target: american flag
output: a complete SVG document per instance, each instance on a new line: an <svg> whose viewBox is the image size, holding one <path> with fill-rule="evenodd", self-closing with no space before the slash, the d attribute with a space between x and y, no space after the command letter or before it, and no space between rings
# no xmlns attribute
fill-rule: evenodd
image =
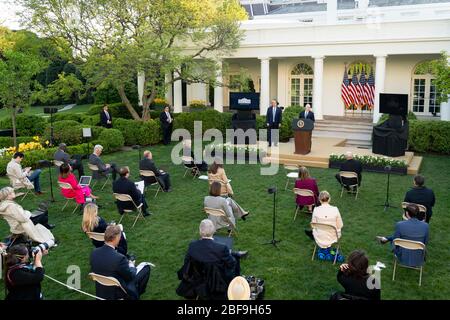
<svg viewBox="0 0 450 320"><path fill-rule="evenodd" d="M368 84L369 91L368 100L369 108L372 109L373 109L374 105L375 91L375 78L372 70L369 77L367 84Z"/></svg>
<svg viewBox="0 0 450 320"><path fill-rule="evenodd" d="M359 81L359 84L361 92L362 104L365 105L369 105L369 102L370 90L366 80L365 71L363 67Z"/></svg>
<svg viewBox="0 0 450 320"><path fill-rule="evenodd" d="M357 76L355 72L354 71L351 82L348 88L349 88L350 98L351 96L352 104L355 106L353 107L357 107L360 105L359 92L357 87L359 87L358 82Z"/></svg>
<svg viewBox="0 0 450 320"><path fill-rule="evenodd" d="M349 82L347 71L347 67L345 67L345 70L342 84L341 89L341 96L343 101L346 108L349 108L352 103L349 93L349 88L348 90Z"/></svg>

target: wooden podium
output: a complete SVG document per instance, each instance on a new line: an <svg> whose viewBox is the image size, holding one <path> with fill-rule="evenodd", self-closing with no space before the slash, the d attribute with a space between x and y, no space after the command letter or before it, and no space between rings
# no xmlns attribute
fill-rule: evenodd
<svg viewBox="0 0 450 320"><path fill-rule="evenodd" d="M310 153L311 149L312 131L314 128L314 122L309 119L305 119L293 119L292 124L292 130L294 131L295 147L295 154L300 154L304 155Z"/></svg>

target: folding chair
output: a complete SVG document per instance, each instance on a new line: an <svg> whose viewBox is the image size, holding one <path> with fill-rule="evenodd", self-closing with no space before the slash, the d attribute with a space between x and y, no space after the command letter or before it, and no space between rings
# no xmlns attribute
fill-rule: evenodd
<svg viewBox="0 0 450 320"><path fill-rule="evenodd" d="M302 197L313 197L315 200L315 197L314 192L308 189L304 189L294 188L293 190L294 194L298 195ZM294 221L295 221L299 208L299 207L297 204L294 217ZM315 206L315 201L313 199L313 203L309 205ZM307 205L306 205L304 206L309 206Z"/></svg>
<svg viewBox="0 0 450 320"><path fill-rule="evenodd" d="M86 235L92 240L103 242L104 242L104 233L90 232L86 232Z"/></svg>
<svg viewBox="0 0 450 320"><path fill-rule="evenodd" d="M128 296L128 294L126 290L125 290L117 279L113 277L109 277L98 274L91 272L89 275L93 281L97 282L101 285L111 287L109 286L118 287L124 292L124 294Z"/></svg>
<svg viewBox="0 0 450 320"><path fill-rule="evenodd" d="M353 172L345 171L340 171L339 173L341 185L341 193L340 197L342 198L343 193L345 188L345 186L343 182L343 178L350 179L356 179L356 184L347 185L345 185L349 187L351 191L350 192L354 194L355 194L355 199L356 201L359 191L359 182L357 173ZM355 192L353 189L353 188L356 190Z"/></svg>
<svg viewBox="0 0 450 320"><path fill-rule="evenodd" d="M416 241L409 240L397 238L393 240L393 242L394 246L398 246L405 249L412 250L422 250L423 252L423 257L424 259L421 266L410 266L404 265L399 262L397 257L394 252L394 265L393 272L392 281L395 281L397 263L399 267L409 268L408 269L420 270L419 282L419 286L421 286L423 270L423 263L425 262L426 246L424 243Z"/></svg>
<svg viewBox="0 0 450 320"><path fill-rule="evenodd" d="M68 183L58 181L58 185L59 185L61 189L72 190L73 190L72 186ZM62 211L64 211L68 204L70 200L74 200L77 198L73 197L65 197L67 200L65 204L62 209ZM72 210L72 214L75 213L78 208L79 208L80 204L78 204L75 200L76 205L73 211Z"/></svg>
<svg viewBox="0 0 450 320"><path fill-rule="evenodd" d="M419 210L419 220L424 221L426 221L427 214L427 210L425 206L419 204L406 202L402 202L401 206L404 211L403 218L403 220L408 220L408 218L406 216L406 208L409 204L413 204L418 206Z"/></svg>
<svg viewBox="0 0 450 320"><path fill-rule="evenodd" d="M156 190L155 198L162 189L160 184L156 176L153 171L147 170L140 170L140 176L145 177L153 177L155 181L155 182L148 184L145 185L145 189L147 189L147 187L150 187L156 185L159 187Z"/></svg>
<svg viewBox="0 0 450 320"><path fill-rule="evenodd" d="M29 189L26 187L22 186L14 187L15 183L15 178L10 176L11 175L7 175L10 181L10 185L11 185L15 192L20 190L25 189L24 195L23 196L20 201L22 202L30 192L33 189ZM34 196L34 193L30 193L33 194Z"/></svg>
<svg viewBox="0 0 450 320"><path fill-rule="evenodd" d="M109 180L110 179L110 175L108 174L104 174L100 173L98 167L95 165L88 163L88 166L91 171L92 171L92 176L94 180L95 178L95 182L92 187L93 188L96 186L97 182L103 178L107 179L106 180L101 189L102 191Z"/></svg>
<svg viewBox="0 0 450 320"><path fill-rule="evenodd" d="M193 167L189 167L188 164L190 164L195 163L193 158L190 156L182 156L182 159L183 165L185 168L186 169L184 174L183 177L185 177L188 172L193 170L194 167L195 169L195 164ZM197 170L196 169L194 176L193 174L193 179L194 179L200 175L200 172Z"/></svg>
<svg viewBox="0 0 450 320"><path fill-rule="evenodd" d="M137 216L132 226L133 229L136 223L140 216L144 219L144 217L142 211L143 203L141 203L138 207L136 204L133 200L131 196L127 194L123 194L113 193L115 199L121 202L131 202L133 205L135 209L131 210L127 209L124 209L124 213L121 217L118 224L120 224L125 214L125 213L129 213L135 211L137 212Z"/></svg>
<svg viewBox="0 0 450 320"><path fill-rule="evenodd" d="M211 215L212 216L223 219L228 225L229 228L231 228L231 232L228 235L230 238L233 232L236 236L237 238L238 234L237 229L235 225L231 222L229 218L223 210L219 209L212 208L208 207L205 207L204 210L208 217Z"/></svg>
<svg viewBox="0 0 450 320"><path fill-rule="evenodd" d="M57 167L61 167L61 166L63 163L63 161L55 160L53 160L54 165Z"/></svg>
<svg viewBox="0 0 450 320"><path fill-rule="evenodd" d="M330 246L335 245L337 246L336 250L335 257L333 264L336 264L336 262L339 251L340 246L339 241L339 235L337 230L334 226L326 224L320 223L311 222L311 226L312 230L317 229L327 232L331 231L336 233L336 237L337 241ZM312 261L314 260L315 254L318 246L316 242L315 243L314 250L312 256Z"/></svg>
<svg viewBox="0 0 450 320"><path fill-rule="evenodd" d="M287 176L287 179L285 187L285 191L286 191L288 187L290 182L294 182L295 184L295 180L298 179L298 173L299 167L298 165L290 164L292 165L286 164L283 166L287 173L288 172L286 176Z"/></svg>

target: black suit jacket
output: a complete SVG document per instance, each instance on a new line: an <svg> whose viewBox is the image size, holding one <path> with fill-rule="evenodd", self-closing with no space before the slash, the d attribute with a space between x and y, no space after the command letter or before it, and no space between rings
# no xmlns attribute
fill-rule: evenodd
<svg viewBox="0 0 450 320"><path fill-rule="evenodd" d="M359 182L360 182L362 177L361 174L362 170L362 166L361 162L357 160L351 159L352 160L348 160L342 163L340 167L340 171L346 171L353 172L357 173Z"/></svg>
<svg viewBox="0 0 450 320"><path fill-rule="evenodd" d="M169 113L172 120L172 122L170 123L168 122L168 118L165 112L163 110L160 115L160 121L163 128L167 128L171 126L173 123L173 119L174 119L172 114L170 113Z"/></svg>
<svg viewBox="0 0 450 320"><path fill-rule="evenodd" d="M198 262L205 263L213 263L223 269L227 278L232 279L235 275L234 273L236 265L236 259L232 256L228 247L223 244L217 242L213 240L207 239L200 239L202 240L193 241L189 246L189 248L185 258L185 266L191 258Z"/></svg>
<svg viewBox="0 0 450 320"><path fill-rule="evenodd" d="M101 125L105 127L109 127L109 129L112 125L107 123L107 121L110 120L112 124L112 116L110 112L108 110L109 118L109 119L107 118L106 114L103 109L100 113L100 119Z"/></svg>
<svg viewBox="0 0 450 320"><path fill-rule="evenodd" d="M432 208L435 204L435 197L434 193L431 189L424 187L413 187L412 189L408 191L405 195L404 201L407 202L413 203L420 204L425 206L427 210L427 217L430 217L432 214Z"/></svg>
<svg viewBox="0 0 450 320"><path fill-rule="evenodd" d="M124 177L120 177L115 181L113 183L113 192L115 193L126 194L130 195L137 206L139 206L142 202L142 194L137 188L134 182ZM131 203L127 202L116 201L117 206L119 210L119 212L123 213L123 210L126 209L130 210L135 209Z"/></svg>
<svg viewBox="0 0 450 320"><path fill-rule="evenodd" d="M312 120L314 123L315 121L315 117L313 112L309 112L306 118ZM299 118L305 118L305 111L302 111L301 113L300 111Z"/></svg>
<svg viewBox="0 0 450 320"><path fill-rule="evenodd" d="M160 172L154 163L153 160L147 158L143 158L140 162L139 167L140 170L145 170L152 171L155 175L155 176L159 177L161 174ZM151 184L157 181L155 179L154 177L147 177L141 176L141 179L145 181L146 184Z"/></svg>
<svg viewBox="0 0 450 320"><path fill-rule="evenodd" d="M128 298L135 299L139 298L135 280L136 272L136 268L130 266L127 258L108 245L103 245L102 247L95 249L92 253L90 258L91 270L93 272L102 275L116 278L127 292L129 296ZM96 295L102 298L114 300L126 297L126 296L120 288L103 286L96 282Z"/></svg>

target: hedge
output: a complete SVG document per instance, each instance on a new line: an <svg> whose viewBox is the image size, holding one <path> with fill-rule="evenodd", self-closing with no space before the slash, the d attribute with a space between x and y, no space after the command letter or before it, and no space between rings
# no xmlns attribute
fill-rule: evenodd
<svg viewBox="0 0 450 320"><path fill-rule="evenodd" d="M0 149L10 147L14 145L12 137L0 137ZM33 137L29 136L25 136L21 137L16 137L18 146L21 143L25 143L33 141Z"/></svg>
<svg viewBox="0 0 450 320"><path fill-rule="evenodd" d="M139 130L138 143L139 144L144 146L147 145L152 145L157 144L162 141L162 132L159 120L148 120L150 121L142 122Z"/></svg>
<svg viewBox="0 0 450 320"><path fill-rule="evenodd" d="M83 138L82 135L82 126L79 122L72 120L65 120L61 121L53 122L53 132L54 144L65 143L68 145L76 145L81 143ZM45 130L45 140L50 140L51 136L51 129L49 123Z"/></svg>
<svg viewBox="0 0 450 320"><path fill-rule="evenodd" d="M125 104L121 103L114 103L112 104L108 104L108 111L111 115L113 119L113 126L114 124L115 118L133 119L130 113L126 107ZM95 105L91 107L90 107L86 114L89 115L99 115L103 108L103 105ZM142 107L141 107L134 105L133 106L136 111L140 116L142 113Z"/></svg>
<svg viewBox="0 0 450 320"><path fill-rule="evenodd" d="M202 121L202 133L209 129L215 128L222 132L225 136L227 129L231 127L231 121L232 113L221 113L215 110L206 110L198 112L183 113L177 114L174 118L174 122L173 129L181 129L183 128L189 131L192 136L194 135L194 121Z"/></svg>
<svg viewBox="0 0 450 320"><path fill-rule="evenodd" d="M98 143L100 143L104 148L105 152L113 152L118 150L124 146L124 142L125 140L121 131L117 129L106 129L101 132L101 133L98 139Z"/></svg>
<svg viewBox="0 0 450 320"><path fill-rule="evenodd" d="M444 154L450 154L450 122L444 121L429 121L413 120L409 122L409 149L413 151L422 152L434 152Z"/></svg>
<svg viewBox="0 0 450 320"><path fill-rule="evenodd" d="M142 123L143 122L132 120L119 118L114 120L113 128L121 131L125 140L125 145L133 145L137 144L139 139L139 135L141 134L140 130Z"/></svg>
<svg viewBox="0 0 450 320"><path fill-rule="evenodd" d="M39 135L39 136L43 135L47 122L46 118L40 116L25 114L19 114L16 118L16 127L18 136L35 136ZM5 129L12 129L12 123L11 116L0 121L0 128Z"/></svg>

